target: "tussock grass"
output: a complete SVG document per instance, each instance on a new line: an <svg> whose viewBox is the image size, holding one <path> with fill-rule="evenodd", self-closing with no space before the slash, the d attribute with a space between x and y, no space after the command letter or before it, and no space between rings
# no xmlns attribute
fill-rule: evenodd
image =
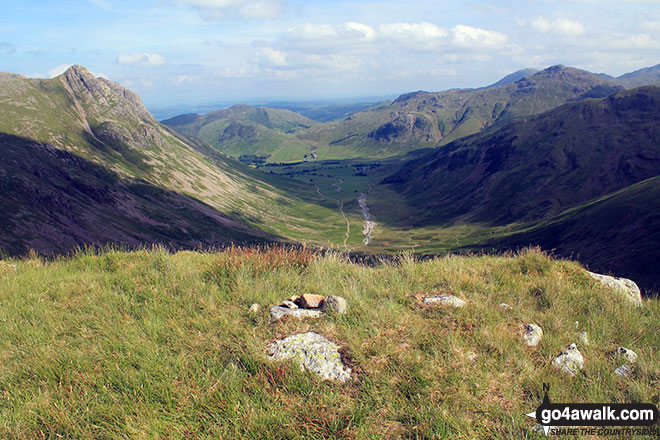
<svg viewBox="0 0 660 440"><path fill-rule="evenodd" d="M339 254L319 255L307 248L233 248L218 252L167 252L162 249L128 252L109 249L100 253L85 249L69 257L44 262L35 255L16 261L18 271L0 271L0 437L9 439L42 438L100 439L365 438L536 438L529 428L535 423L524 415L541 402L543 381L550 384L553 402L649 402L660 386L658 300L645 300L643 309L634 308L590 278L578 263L553 260L535 248L503 256L447 256L420 263L408 255L373 268L352 264ZM307 330L314 330L343 345L343 357L353 368L355 379L344 385L322 381L291 363L274 363L265 358L265 345L271 340ZM348 315L270 323L267 308L294 293L340 294L350 302ZM550 359L571 342L577 342L586 359L584 372L573 379L550 368ZM619 364L611 353L619 345L635 350L641 356L631 379L625 380L612 373ZM463 309L423 306L421 298L438 292L455 294L469 302ZM521 336L525 322L541 325L546 334L537 348L526 347ZM591 342L587 347L577 341L577 331L587 331ZM246 311L253 302L265 307L256 317ZM510 311L497 306L501 301L514 307Z"/></svg>

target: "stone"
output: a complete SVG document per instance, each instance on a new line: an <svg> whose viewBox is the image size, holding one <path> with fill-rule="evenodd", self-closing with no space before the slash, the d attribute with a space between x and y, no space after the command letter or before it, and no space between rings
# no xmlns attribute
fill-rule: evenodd
<svg viewBox="0 0 660 440"><path fill-rule="evenodd" d="M296 303L298 303L300 299L300 296L296 295L289 297L288 300L289 301Z"/></svg>
<svg viewBox="0 0 660 440"><path fill-rule="evenodd" d="M463 300L453 295L444 294L446 295L439 295L428 297L423 300L424 304L432 304L441 303L439 304L455 307L464 307L467 303Z"/></svg>
<svg viewBox="0 0 660 440"><path fill-rule="evenodd" d="M300 303L301 307L306 308L317 308L321 306L323 301L325 297L321 295L313 294L303 294L300 298Z"/></svg>
<svg viewBox="0 0 660 440"><path fill-rule="evenodd" d="M631 280L624 278L619 278L595 273L587 271L590 276L603 284L620 293L633 304L640 307L642 306L642 299L640 290L636 283Z"/></svg>
<svg viewBox="0 0 660 440"><path fill-rule="evenodd" d="M578 340L583 344L586 345L590 344L589 343L588 333L586 331L582 331L577 333Z"/></svg>
<svg viewBox="0 0 660 440"><path fill-rule="evenodd" d="M541 327L535 324L525 324L524 328L525 330L523 337L528 346L534 347L538 345L541 340L543 336L543 331Z"/></svg>
<svg viewBox="0 0 660 440"><path fill-rule="evenodd" d="M257 314L261 312L262 307L259 304L255 303L251 305L249 309L249 312L253 314Z"/></svg>
<svg viewBox="0 0 660 440"><path fill-rule="evenodd" d="M575 377L584 365L584 357L578 349L575 343L573 343L560 353L551 363L553 367L570 375Z"/></svg>
<svg viewBox="0 0 660 440"><path fill-rule="evenodd" d="M616 353L617 357L626 361L629 363L636 363L638 356L635 352L629 349L622 347L618 347L616 351Z"/></svg>
<svg viewBox="0 0 660 440"><path fill-rule="evenodd" d="M626 378L632 373L632 369L627 365L624 364L619 367L615 370L615 374L624 378Z"/></svg>
<svg viewBox="0 0 660 440"><path fill-rule="evenodd" d="M500 307L503 309L507 310L511 310L514 308L506 303L500 303L499 306Z"/></svg>
<svg viewBox="0 0 660 440"><path fill-rule="evenodd" d="M276 321L281 319L285 316L292 316L296 318L317 318L321 317L323 313L319 310L315 310L296 308L298 309L291 309L287 307L279 306L272 306L270 309L271 320Z"/></svg>
<svg viewBox="0 0 660 440"><path fill-rule="evenodd" d="M298 307L294 302L289 300L285 300L281 305L282 306L291 309L298 309Z"/></svg>
<svg viewBox="0 0 660 440"><path fill-rule="evenodd" d="M309 370L317 374L326 380L345 382L349 380L351 376L351 369L347 367L342 363L338 345L318 333L312 332L291 335L283 339L272 342L267 348L268 353L270 358L274 360L283 360L292 359L299 363L302 369Z"/></svg>
<svg viewBox="0 0 660 440"><path fill-rule="evenodd" d="M347 313L347 301L343 297L334 295L329 295L324 299L322 307L323 311L329 314L333 314L342 315Z"/></svg>

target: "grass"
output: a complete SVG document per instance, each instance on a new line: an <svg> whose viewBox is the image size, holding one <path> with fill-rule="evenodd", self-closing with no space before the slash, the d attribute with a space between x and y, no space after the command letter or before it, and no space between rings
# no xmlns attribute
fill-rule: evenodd
<svg viewBox="0 0 660 440"><path fill-rule="evenodd" d="M633 308L589 277L577 263L553 260L536 249L503 256L448 256L418 263L408 255L372 268L350 263L338 254L321 255L307 248L233 248L218 252L182 252L171 254L159 249L130 252L109 249L101 252L83 251L47 262L37 257L6 261L19 269L0 266L0 436L7 439L42 438L106 439L331 438L542 438L529 430L534 423L524 415L540 405L543 382L550 383L552 401L607 402L650 401L659 388L660 307L656 299L645 300L643 308ZM273 363L265 357L267 342L311 329L341 344L355 375L345 386L323 381L290 363ZM266 308L292 295L307 292L344 295L350 305L348 315L270 324ZM550 360L583 330L589 333L591 344L580 348L586 359L584 371L574 379L551 369ZM635 350L640 356L631 379L623 380L612 373L618 365L610 354L619 345ZM426 308L420 298L435 292L451 292L469 302L464 309ZM521 338L523 324L538 323L546 334L537 349L527 348ZM265 307L256 317L247 312L253 302ZM510 312L496 306L503 301L514 307Z"/></svg>

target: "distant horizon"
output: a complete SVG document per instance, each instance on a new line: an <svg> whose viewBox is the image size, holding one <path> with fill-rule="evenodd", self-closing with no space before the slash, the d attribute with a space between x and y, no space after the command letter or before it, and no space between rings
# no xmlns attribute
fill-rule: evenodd
<svg viewBox="0 0 660 440"><path fill-rule="evenodd" d="M239 102L273 100L301 101L401 94L415 90L433 91L486 86L511 73L524 68L540 69L560 63L592 72L616 76L660 63L660 10L659 0L540 0L532 3L515 0L494 3L489 0L447 1L420 0L411 5L392 0L313 1L287 0L58 0L28 7L20 0L5 0L0 28L0 70L23 74L30 77L54 77L73 64L79 64L138 93L149 108L162 108L174 105L203 105L210 102Z"/></svg>

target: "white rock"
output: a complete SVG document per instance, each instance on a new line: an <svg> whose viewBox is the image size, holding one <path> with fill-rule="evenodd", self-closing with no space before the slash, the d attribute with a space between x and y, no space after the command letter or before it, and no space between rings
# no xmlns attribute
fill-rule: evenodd
<svg viewBox="0 0 660 440"><path fill-rule="evenodd" d="M439 304L455 307L464 307L467 303L463 300L453 295L438 295L429 297L423 299L424 304L430 304L441 303Z"/></svg>
<svg viewBox="0 0 660 440"><path fill-rule="evenodd" d="M618 347L616 353L618 358L623 359L629 363L634 363L638 360L638 355L633 351L629 349L622 347Z"/></svg>
<svg viewBox="0 0 660 440"><path fill-rule="evenodd" d="M590 344L589 343L588 333L586 331L582 331L577 333L578 340L583 344L586 345Z"/></svg>
<svg viewBox="0 0 660 440"><path fill-rule="evenodd" d="M270 308L271 321L276 321L280 319L285 316L292 316L296 318L317 318L321 317L323 313L320 310L304 309L299 308L295 309L291 309L287 307L279 306L274 306Z"/></svg>
<svg viewBox="0 0 660 440"><path fill-rule="evenodd" d="M636 283L631 280L624 278L619 278L595 273L587 271L590 276L605 285L624 295L631 303L637 306L642 306L642 299L640 290Z"/></svg>
<svg viewBox="0 0 660 440"><path fill-rule="evenodd" d="M551 363L553 367L570 375L570 376L574 376L584 367L584 357L578 349L575 343L573 343L560 353Z"/></svg>
<svg viewBox="0 0 660 440"><path fill-rule="evenodd" d="M541 327L535 324L525 324L524 329L525 327L525 332L523 335L523 337L528 346L532 346L533 347L538 345L541 340L543 336L543 331Z"/></svg>
<svg viewBox="0 0 660 440"><path fill-rule="evenodd" d="M346 313L348 307L347 302L343 297L334 295L328 295L325 299L322 306L322 310L327 313L334 314L342 315Z"/></svg>
<svg viewBox="0 0 660 440"><path fill-rule="evenodd" d="M632 369L627 365L624 364L615 370L615 374L616 374L624 378L626 378L632 373Z"/></svg>
<svg viewBox="0 0 660 440"><path fill-rule="evenodd" d="M251 305L248 311L253 314L257 314L261 312L262 307L259 304L255 303Z"/></svg>
<svg viewBox="0 0 660 440"><path fill-rule="evenodd" d="M350 379L351 369L347 367L342 363L338 345L323 336L313 332L305 332L307 333L296 334L280 340L275 341L268 346L267 350L270 358L274 360L280 360L293 359L299 363L302 368L312 371L321 376L323 379L344 382Z"/></svg>

